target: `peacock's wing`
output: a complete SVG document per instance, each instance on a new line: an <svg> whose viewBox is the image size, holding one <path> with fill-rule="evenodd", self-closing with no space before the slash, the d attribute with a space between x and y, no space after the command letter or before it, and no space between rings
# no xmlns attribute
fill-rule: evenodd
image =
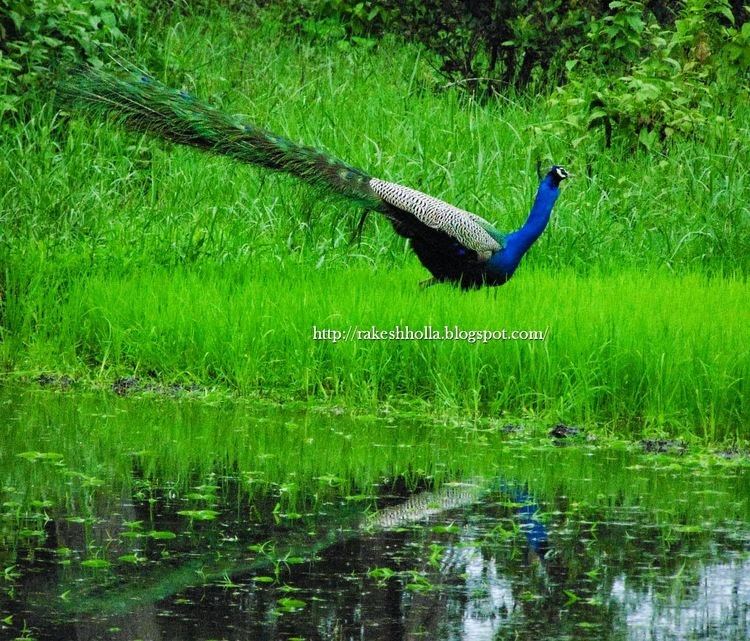
<svg viewBox="0 0 750 641"><path fill-rule="evenodd" d="M502 234L483 218L416 190L372 177L368 183L373 192L385 202L395 208L410 213L417 224L424 225L430 231L435 230L455 240L454 245L459 245L475 254L480 263L487 261L493 253L502 248Z"/></svg>

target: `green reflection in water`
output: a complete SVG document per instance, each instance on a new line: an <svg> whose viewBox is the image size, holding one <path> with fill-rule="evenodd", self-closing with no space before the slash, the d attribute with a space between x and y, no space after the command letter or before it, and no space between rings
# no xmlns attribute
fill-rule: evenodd
<svg viewBox="0 0 750 641"><path fill-rule="evenodd" d="M6 571L0 599L13 627L24 611L41 627L95 617L111 618L167 602L176 608L196 586L241 594L270 593L267 616L314 616L306 603L323 589L320 585L353 574L377 592L398 582L414 604L436 591L448 600L455 587L441 570L448 558L474 549L474 561L517 577L526 575L530 553L543 572L526 577L512 593L514 602L533 612L537 601L552 610L584 612L570 622L575 630L600 630L602 602L633 600L632 590L687 595L704 574L706 561L721 559L716 549L741 550L748 540L750 477L745 464L701 456L643 455L623 447L599 448L583 443L566 448L524 441L500 430L479 429L469 424L436 424L388 417L356 418L242 405L207 405L199 402L6 390L0 402L1 476L0 559ZM549 534L552 551L546 556L531 544L524 505ZM373 548L365 565L344 566L340 550L355 544ZM303 596L278 591L302 576L316 577ZM490 587L478 584L468 602L480 607ZM455 573L469 586L468 560Z"/></svg>

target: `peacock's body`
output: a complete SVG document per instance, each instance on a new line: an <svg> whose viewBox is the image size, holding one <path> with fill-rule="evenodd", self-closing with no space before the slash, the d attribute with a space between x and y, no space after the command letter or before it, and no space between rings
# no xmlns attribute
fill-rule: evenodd
<svg viewBox="0 0 750 641"><path fill-rule="evenodd" d="M62 87L62 94L69 104L98 116L115 115L131 128L153 133L173 142L197 147L271 169L291 174L307 182L350 199L368 210L375 210L386 216L398 234L409 239L418 258L433 276L430 282L455 282L465 289L489 285L501 285L511 278L524 255L545 229L558 194L560 182L567 177L567 171L555 165L542 180L527 221L519 230L503 234L485 219L415 190L373 177L315 148L300 145L219 111L183 92L171 89L144 75L114 76L102 71L90 70L75 77Z"/></svg>

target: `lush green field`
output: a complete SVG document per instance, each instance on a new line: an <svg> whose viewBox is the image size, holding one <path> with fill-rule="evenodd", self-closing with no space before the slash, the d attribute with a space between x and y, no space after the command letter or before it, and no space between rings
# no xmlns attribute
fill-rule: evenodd
<svg viewBox="0 0 750 641"><path fill-rule="evenodd" d="M184 383L217 384L248 394L259 393L275 398L322 399L370 409L383 401L416 403L421 410L510 419L517 417L583 422L638 436L642 430L702 436L710 440L745 437L750 361L747 342L748 284L736 278L677 277L655 271L581 276L569 269L557 273L529 269L502 289L468 294L449 288L418 289L418 269L363 268L310 270L302 265L267 266L254 270L236 266L139 270L129 275L91 274L69 284L37 276L40 265L31 265L26 272L12 272L5 314L17 333L7 335L0 352L8 366L22 371L57 370L102 380L133 374ZM546 334L545 340L369 340L372 326L379 330L421 330L427 325L433 329L488 330L536 330ZM340 331L342 340L314 340L313 328Z"/></svg>
<svg viewBox="0 0 750 641"><path fill-rule="evenodd" d="M740 103L730 111L726 131L712 130L707 140L677 140L664 155L604 147L593 137L573 154L570 139L543 136L540 127L567 114L539 99L504 97L480 106L454 89L434 92L433 73L416 49L391 39L372 50L329 51L296 41L265 15L245 21L221 15L167 22L128 55L163 79L293 139L320 146L375 175L413 186L485 216L507 230L522 224L537 183L536 162L565 164L577 177L563 190L550 227L509 284L495 291L462 293L445 286L421 291L415 283L427 275L385 221L370 217L360 244L349 242L360 213L345 203L331 201L288 179L121 131L115 126L56 115L51 96L41 96L35 118L23 124L6 125L0 144L0 256L3 282L2 359L7 371L25 375L54 370L95 382L133 374L278 397L322 400L369 408L386 401L435 413L585 422L631 436L652 431L714 440L747 440L750 368L748 258L750 183L750 108ZM470 343L459 341L313 341L312 327L336 329L427 326L477 330L547 330L547 340Z"/></svg>

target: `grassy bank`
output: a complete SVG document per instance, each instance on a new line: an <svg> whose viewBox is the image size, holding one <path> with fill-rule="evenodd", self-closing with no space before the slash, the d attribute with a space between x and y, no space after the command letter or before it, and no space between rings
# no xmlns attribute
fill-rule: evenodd
<svg viewBox="0 0 750 641"><path fill-rule="evenodd" d="M24 374L55 370L98 382L133 374L285 398L324 400L370 408L384 401L430 406L427 411L587 422L626 435L669 433L715 441L747 439L750 357L748 350L750 148L742 142L750 129L748 105L715 106L727 115L727 129L714 128L705 140L679 139L663 154L604 147L594 137L571 153L571 140L542 135L541 126L566 117L564 105L552 108L541 98L503 96L486 104L471 102L456 88L436 92L433 72L416 47L388 39L375 48L334 51L291 38L270 12L241 19L228 14L167 20L136 45L131 57L166 81L293 139L320 146L378 176L414 186L514 229L523 222L536 186L536 162L561 162L577 175L562 193L551 225L509 284L497 291L463 294L446 287L419 291L415 283L427 275L385 221L370 218L360 245L349 242L359 212L281 177L55 112L51 94L37 97L36 117L21 124L6 123L0 146L0 255L3 296L1 359L7 371ZM311 329L392 328L396 325L471 330L545 330L546 341L503 341L475 344L459 341L313 341Z"/></svg>
<svg viewBox="0 0 750 641"><path fill-rule="evenodd" d="M319 269L283 265L252 271L245 268L164 269L115 278L97 273L70 285L64 298L59 298L61 283L39 280L28 292L22 282L9 286L5 312L14 332L7 334L0 351L7 366L22 370L49 369L105 381L131 374L184 383L219 384L246 394L259 393L274 397L332 401L371 409L384 401L426 402L432 412L450 412L473 416L518 417L587 422L635 437L644 431L699 436L709 441L746 438L750 369L747 335L749 286L739 279L673 275L657 272L580 276L573 272L527 271L500 290L465 294L447 287L418 290L419 270ZM446 326L468 330L536 330L546 333L545 340L431 340L355 339L354 331L391 330L397 326L420 330L426 325L442 332ZM313 328L342 331L342 340L313 340Z"/></svg>

